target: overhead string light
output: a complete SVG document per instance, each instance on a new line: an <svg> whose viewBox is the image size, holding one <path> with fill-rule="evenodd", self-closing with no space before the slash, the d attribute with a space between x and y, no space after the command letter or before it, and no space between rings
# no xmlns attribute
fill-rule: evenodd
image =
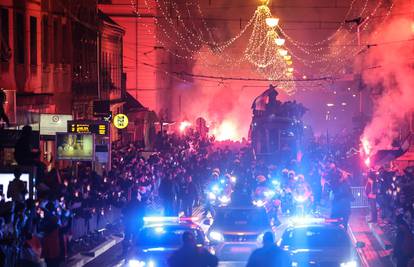
<svg viewBox="0 0 414 267"><path fill-rule="evenodd" d="M164 28L166 27L161 25L160 19L154 18L154 20L158 28L162 31L162 35L166 40L168 42L173 44L176 49L169 48L170 45L160 38L157 38L157 42L162 45L167 52L179 58L187 60L200 60L205 65L214 68L222 68L224 64L217 64L213 65L207 57L207 53L198 49L192 49L186 44L185 37L175 29L173 20L168 16L165 10L161 9L160 11L166 19L167 24L174 30ZM150 29L148 25L144 23L144 26L147 30L148 33L153 34L153 29ZM151 7L146 0L144 0L145 5L148 11L151 12ZM193 46L201 47L200 43L194 45L194 41L189 43L193 43ZM175 32L176 38L171 35ZM233 61L232 64L235 65L238 63ZM180 43L177 40L177 38L181 39ZM135 3L135 1L131 0L131 2Z"/></svg>
<svg viewBox="0 0 414 267"><path fill-rule="evenodd" d="M360 53L364 46L359 46L356 41L356 34L347 31L336 38L335 43L331 43L329 46L320 48L318 52L313 53L310 51L305 51L306 56L300 56L297 52L291 51L292 55L305 66L315 68L315 64L325 63L319 67L319 71L320 75L332 75L341 74L343 69L349 64L351 60ZM364 23L360 30L360 32L368 30L370 25L373 24L373 18L382 5L382 1L378 1L371 13L366 16ZM381 23L384 23L391 12L394 2L389 9ZM292 42L289 43L293 45L292 47L304 53L303 49L298 49L298 45ZM329 49L326 53L319 52L322 48ZM374 25L378 27L378 24Z"/></svg>
<svg viewBox="0 0 414 267"><path fill-rule="evenodd" d="M345 19L335 32L323 40L312 43L307 43L296 40L286 33L279 24L279 19L272 16L267 0L261 0L262 4L258 7L252 17L241 31L227 41L219 42L215 40L214 35L207 23L199 3L195 4L185 0L185 9L191 23L186 23L178 5L175 1L155 0L155 8L162 14L161 18L154 18L157 27L161 32L161 38L157 38L157 42L161 43L168 52L180 58L199 61L215 70L238 66L243 63L248 62L255 66L259 74L270 79L279 78L293 77L293 57L306 67L314 67L318 64L323 65L319 73L333 73L337 71L331 66L335 63L335 68L339 69L349 62L353 55L360 53L361 48L355 44L356 36L345 29ZM226 50L251 29L251 34L248 39L247 45L242 57L237 58ZM360 30L366 30L371 18L377 11L383 0L379 0L377 6L366 18ZM195 23L192 17L193 6L200 15L200 25ZM368 5L368 0L364 0L362 9L359 13L360 17L365 16ZM348 18L353 11L356 0L352 1L344 18ZM211 64L211 54L219 55L221 62L217 64ZM131 0L132 7L137 11L136 0ZM149 5L147 0L143 0L150 11L154 6ZM153 29L149 29L148 25L144 24L148 31L153 33ZM289 50L285 46L287 42L292 45ZM349 28L353 29L357 25L351 24ZM175 48L170 48L171 43Z"/></svg>
<svg viewBox="0 0 414 267"><path fill-rule="evenodd" d="M198 34L194 35L184 22L177 6L173 2L174 11L177 16L177 20L186 31L187 33L191 33L193 37L189 42L193 44L193 47L197 48L205 44L208 49L215 54L220 53L221 63L214 66L211 65L211 55L206 51L200 51L200 49L192 49L184 44L186 43L184 35L177 28L173 20L166 10L162 7L165 5L156 0L158 4L156 5L168 23L167 24L171 29L166 29L159 20L155 20L157 25L163 32L164 37L170 41L181 53L174 51L168 51L181 58L196 60L200 60L204 65L213 67L216 69L221 70L225 69L227 70L231 69L236 70L244 60L243 58L239 59L235 59L231 56L223 53L223 50L240 37L250 26L254 18L251 19L239 34L224 43L210 42L211 41L199 40L196 44L194 40L200 39ZM178 37L171 36L171 33L175 33ZM177 38L181 39L181 41L177 43ZM146 0L145 2L148 7L148 4ZM163 41L159 40L157 41L161 42ZM182 45L179 43L185 43Z"/></svg>

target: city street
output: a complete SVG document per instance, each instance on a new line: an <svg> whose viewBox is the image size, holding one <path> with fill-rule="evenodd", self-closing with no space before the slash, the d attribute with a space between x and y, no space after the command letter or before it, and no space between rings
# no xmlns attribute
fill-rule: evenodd
<svg viewBox="0 0 414 267"><path fill-rule="evenodd" d="M414 0L74 0L0 0L0 267L216 267L220 266L275 267L414 267Z"/></svg>
<svg viewBox="0 0 414 267"><path fill-rule="evenodd" d="M365 247L359 250L360 255L363 260L363 265L360 267L389 267L396 266L391 257L391 251L383 248L380 243L381 241L377 239L369 228L366 217L367 215L367 209L354 209L351 218L349 226L349 234L353 242L360 241L365 242ZM122 259L122 248L121 244L117 244L102 255L85 266L90 267L96 266L103 267L120 267L127 266L124 259ZM227 261L223 262L220 262L219 267L238 267L245 266L247 262L236 262ZM285 228L283 225L279 227L275 234L277 238ZM201 216L198 208L194 217ZM286 219L281 218L282 222L286 222Z"/></svg>

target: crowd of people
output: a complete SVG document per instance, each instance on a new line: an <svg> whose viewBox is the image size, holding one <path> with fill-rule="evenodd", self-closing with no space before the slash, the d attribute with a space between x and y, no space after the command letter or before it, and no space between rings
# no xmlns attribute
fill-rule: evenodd
<svg viewBox="0 0 414 267"><path fill-rule="evenodd" d="M15 171L15 180L9 185L8 196L12 201L0 203L0 258L2 266L38 266L43 258L48 266L58 266L70 253L71 226L74 219L80 217L87 221L92 215L103 216L112 208L121 209L124 216L125 235L124 250L126 254L132 233L133 223L129 218L136 218L137 213L160 212L168 216L182 215L191 217L195 206L204 206L209 209L205 192L211 182L224 177L237 177L237 184L233 191L249 189L251 193L274 178L278 178L285 188L299 186L309 189L312 195L312 209L316 209L325 201L331 197L332 208L331 217L340 219L345 227L351 212L351 203L354 197L351 192L352 174L342 170L335 163L335 154L317 141L307 150L303 152L303 156L278 164L255 159L251 150L247 147L221 145L212 138L201 137L198 133L190 129L184 134L173 134L159 133L156 138L155 151L145 152L143 147L138 143L113 143L111 171L103 170L102 175L95 172L90 164L78 164L65 169L55 169L40 161L40 154L32 151L28 139L31 133L29 128L25 128L21 139L16 146L15 156L18 164L23 166L32 165L38 167L35 199L27 199L27 186L19 179L21 172L18 166ZM413 224L413 199L410 193L413 189L413 172L409 168L403 173L383 169L368 174L372 182L370 195L374 192L376 196L373 207L379 205L383 216L402 223L401 217L411 231ZM346 149L342 149L341 155L345 153ZM372 215L372 222L377 219ZM282 213L286 210L282 205Z"/></svg>

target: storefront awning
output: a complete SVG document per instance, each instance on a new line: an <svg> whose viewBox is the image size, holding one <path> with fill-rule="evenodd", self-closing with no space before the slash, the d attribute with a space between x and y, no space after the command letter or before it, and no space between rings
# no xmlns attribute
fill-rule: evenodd
<svg viewBox="0 0 414 267"><path fill-rule="evenodd" d="M131 95L128 93L126 93L125 102L126 102L124 107L127 113L130 112L144 111L148 111L148 108L144 107L142 104Z"/></svg>

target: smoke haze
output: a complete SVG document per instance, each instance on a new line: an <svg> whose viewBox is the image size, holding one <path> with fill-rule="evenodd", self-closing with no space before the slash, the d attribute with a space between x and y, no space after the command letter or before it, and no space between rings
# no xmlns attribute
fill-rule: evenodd
<svg viewBox="0 0 414 267"><path fill-rule="evenodd" d="M368 53L364 60L364 65L363 79L369 89L379 92L378 96L374 97L374 109L372 119L364 130L363 137L369 140L373 149L372 154L381 149L387 149L391 148L392 142L398 135L398 129L407 114L414 112L414 74L413 67L414 47L412 27L412 22L410 19L400 18L384 23L385 25L378 29L378 34L371 36L370 43L379 44L368 49Z"/></svg>

